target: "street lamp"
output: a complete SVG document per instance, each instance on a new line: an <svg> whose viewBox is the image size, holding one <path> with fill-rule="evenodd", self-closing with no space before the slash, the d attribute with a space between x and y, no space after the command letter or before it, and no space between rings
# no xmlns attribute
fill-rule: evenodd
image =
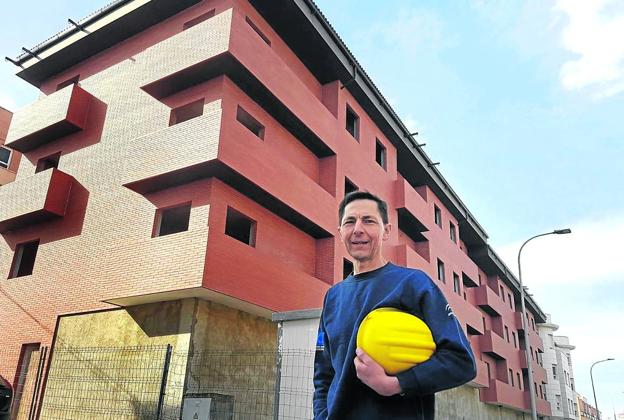
<svg viewBox="0 0 624 420"><path fill-rule="evenodd" d="M530 401L531 407L532 420L537 420L537 415L533 377L531 360L531 356L529 353L529 334L528 323L525 306L525 290L523 286L521 270L521 256L522 250L527 243L536 238L554 234L567 234L571 233L571 229L568 228L564 229L560 229L534 236L528 239L523 243L518 252L518 272L520 287L520 291L522 315L522 324L525 334L524 347L527 365L529 386Z"/></svg>
<svg viewBox="0 0 624 420"><path fill-rule="evenodd" d="M595 406L597 415L597 419L600 419L600 413L598 408L597 403L596 395L594 385L592 370L595 365L603 362L615 360L612 358L606 358L608 359L601 360L593 363L590 368L590 376L592 384L592 388L594 399Z"/></svg>

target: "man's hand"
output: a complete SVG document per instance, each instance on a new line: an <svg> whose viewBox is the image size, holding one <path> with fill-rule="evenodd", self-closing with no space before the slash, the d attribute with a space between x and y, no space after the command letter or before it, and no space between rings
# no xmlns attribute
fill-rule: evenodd
<svg viewBox="0 0 624 420"><path fill-rule="evenodd" d="M356 356L354 360L357 377L364 383L380 395L385 396L389 396L402 393L402 391L397 378L393 376L388 376L385 372L383 368L362 350L359 347L356 351Z"/></svg>

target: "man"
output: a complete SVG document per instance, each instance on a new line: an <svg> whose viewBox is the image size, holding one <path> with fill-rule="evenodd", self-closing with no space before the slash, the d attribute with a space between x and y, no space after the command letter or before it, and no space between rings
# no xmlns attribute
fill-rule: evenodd
<svg viewBox="0 0 624 420"><path fill-rule="evenodd" d="M339 235L354 263L354 272L341 282L333 286L326 294L320 322L314 373L314 420L418 419L427 420L434 419L434 393L463 384L474 378L476 374L474 359L469 343L442 293L423 271L397 266L384 260L382 249L383 243L388 240L391 229L388 219L387 204L371 193L356 191L345 196L339 207ZM430 327L437 349L430 359L394 376L387 375L381 366L360 349L356 349L357 330L364 317L371 311L380 307L393 307L421 318Z"/></svg>

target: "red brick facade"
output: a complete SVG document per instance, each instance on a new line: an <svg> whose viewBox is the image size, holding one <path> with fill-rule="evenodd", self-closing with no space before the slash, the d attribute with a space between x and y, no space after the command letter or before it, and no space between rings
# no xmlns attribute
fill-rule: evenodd
<svg viewBox="0 0 624 420"><path fill-rule="evenodd" d="M478 360L478 375L473 383L484 402L526 411L529 407L525 364L520 347L522 331L517 282L487 245L487 236L420 150L411 145L407 134L361 75L350 85L348 75L299 56L290 46L297 43L269 7L240 0L207 0L194 5L83 61L67 64L60 72L37 81L46 97L16 114L6 141L25 152L16 182L0 190L0 224L5 224L0 245L0 309L0 334L3 347L0 374L14 378L21 347L28 343L51 344L57 315L108 308L111 304L131 305L198 296L266 316L273 312L320 307L327 287L342 278L345 253L337 237L337 205L344 195L346 178L360 189L368 190L388 201L393 231L386 247L386 257L400 264L422 269L435 279L443 262L444 281L438 281L469 337ZM191 202L188 229L172 235L153 237L158 210ZM32 240L40 240L32 274L10 278L16 248ZM228 208L255 222L253 247L226 234ZM171 126L172 111L203 98L202 115ZM544 316L535 304L529 304L532 352L544 349L533 325ZM35 172L42 158L60 153L57 169ZM345 129L348 108L358 116L358 139ZM544 369L534 364L536 384L547 381ZM543 395L538 395L538 409L543 415L551 412ZM70 192L46 172L57 173L71 184ZM61 213L52 211L49 202L57 199L67 204ZM384 167L376 161L378 143L385 149ZM56 87L79 75L79 86ZM31 68L47 66L45 59ZM185 30L194 19L202 21Z"/></svg>

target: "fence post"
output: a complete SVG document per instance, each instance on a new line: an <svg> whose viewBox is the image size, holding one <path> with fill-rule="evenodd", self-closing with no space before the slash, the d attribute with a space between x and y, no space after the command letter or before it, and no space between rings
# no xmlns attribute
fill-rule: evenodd
<svg viewBox="0 0 624 420"><path fill-rule="evenodd" d="M172 354L172 345L168 344L165 356L160 391L157 412L156 420L160 420L161 418L164 401L168 374L169 367Z"/></svg>
<svg viewBox="0 0 624 420"><path fill-rule="evenodd" d="M45 364L47 353L48 347L44 345L40 350L38 366L34 384L33 389L33 393L29 410L28 419L31 420L35 419L35 415L37 411L38 400L41 383L43 368Z"/></svg>
<svg viewBox="0 0 624 420"><path fill-rule="evenodd" d="M279 420L280 402L281 373L282 365L282 326L282 321L279 321L277 327L277 341L276 364L276 378L275 382L274 405L274 420Z"/></svg>

